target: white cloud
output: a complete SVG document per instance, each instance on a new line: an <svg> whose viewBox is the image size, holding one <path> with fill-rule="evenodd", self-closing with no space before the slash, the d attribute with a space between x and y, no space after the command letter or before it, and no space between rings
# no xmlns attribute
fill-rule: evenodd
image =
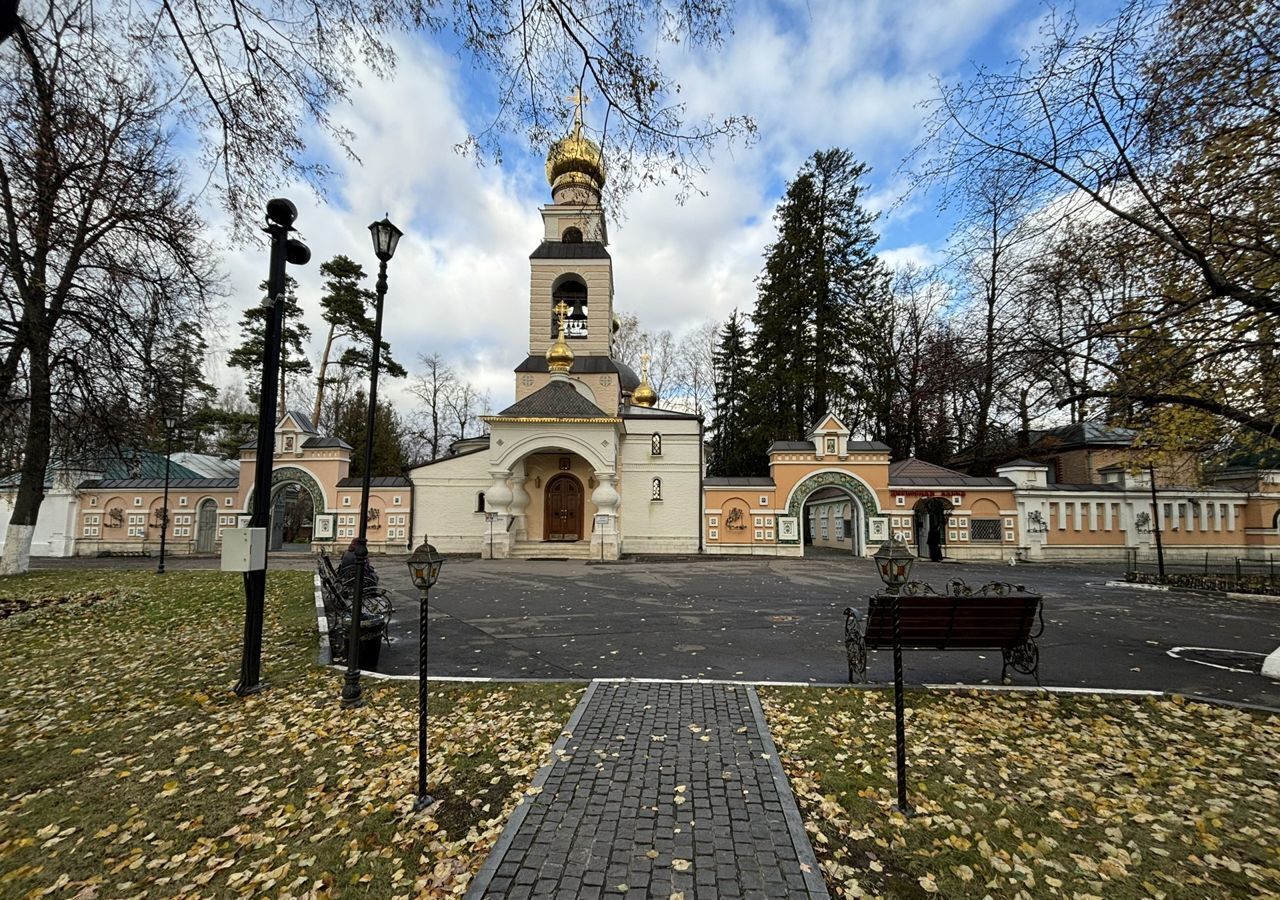
<svg viewBox="0 0 1280 900"><path fill-rule="evenodd" d="M919 102L931 93L931 74L950 71L969 57L1013 1L967 0L850 3L838 0L759 1L741 6L733 34L719 51L692 58L683 46L663 51L693 116L748 112L761 129L755 146L720 152L699 187L706 193L677 206L671 188L654 187L630 199L621 223L611 225L617 308L638 314L645 328L681 330L753 306L763 247L773 239L772 213L785 183L815 149L842 145L873 166L867 203L886 213L880 223L886 260L934 260L940 227L919 203L892 206L906 186L894 170L921 133ZM312 135L313 147L328 153L336 170L323 201L298 184L281 191L300 206L299 226L314 255L310 266L295 271L308 321L318 333L319 263L341 252L375 270L366 224L386 212L406 233L390 269L385 331L398 359L410 367L417 354L440 353L503 407L513 395L512 369L527 353L528 255L541 238L537 207L548 200L547 186L531 177L536 166L480 168L452 150L468 131L467 112L460 102L468 74L457 59L424 40L402 44L397 72L388 83L370 77L334 119L353 132L361 166L333 153L323 136ZM228 324L217 337L224 347L239 342L235 324L242 309L256 300L268 263L263 248L228 252ZM388 383L387 394L407 403L402 387Z"/></svg>

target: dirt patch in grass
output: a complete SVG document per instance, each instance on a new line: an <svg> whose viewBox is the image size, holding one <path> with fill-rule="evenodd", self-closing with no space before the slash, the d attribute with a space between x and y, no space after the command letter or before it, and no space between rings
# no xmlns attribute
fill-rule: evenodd
<svg viewBox="0 0 1280 900"><path fill-rule="evenodd" d="M1164 699L1136 700L1077 695L964 693L908 693L908 800L918 814L908 819L894 812L895 784L892 693L882 691L761 689L766 712L833 896L1091 898L1279 896L1280 884L1280 717Z"/></svg>
<svg viewBox="0 0 1280 900"><path fill-rule="evenodd" d="M216 572L42 573L0 580L0 597L28 606L0 624L0 896L102 896L450 896L471 879L571 711L582 689L555 685L432 686L430 788L439 801L424 814L411 813L416 780L416 686L365 680L366 706L347 712L339 709L340 675L311 666L315 643L312 583L309 573L272 572L268 590L263 672L272 689L243 701L230 693L238 672L244 597L240 578ZM92 594L102 598L91 604L50 600Z"/></svg>

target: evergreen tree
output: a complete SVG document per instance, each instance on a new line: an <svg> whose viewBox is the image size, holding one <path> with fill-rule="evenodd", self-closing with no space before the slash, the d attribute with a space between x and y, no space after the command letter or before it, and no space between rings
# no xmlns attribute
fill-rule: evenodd
<svg viewBox="0 0 1280 900"><path fill-rule="evenodd" d="M306 354L305 345L311 334L309 327L303 322L297 296L297 283L292 276L286 276L283 324L283 339L281 343L279 390L280 412L282 417L287 407L287 381L289 376L306 376L312 372L312 365ZM247 395L251 403L256 405L259 398L264 355L264 335L270 307L260 304L249 308L243 315L240 324L242 343L228 356L228 364L247 371ZM265 280L259 287L265 294L268 285Z"/></svg>
<svg viewBox="0 0 1280 900"><path fill-rule="evenodd" d="M404 445L403 426L391 405L380 401L377 406L374 429L371 474L375 476L398 475L407 467L408 461ZM351 402L344 408L335 424L334 434L353 447L351 454L350 476L358 477L363 474L368 406L367 395L362 391L357 391Z"/></svg>
<svg viewBox="0 0 1280 900"><path fill-rule="evenodd" d="M312 420L319 426L324 408L325 392L330 383L329 367L334 364L333 353L336 341L343 339L351 343L336 361L338 366L362 368L367 374L369 367L369 348L372 344L375 321L368 311L376 299L376 293L360 285L366 277L362 266L344 255L338 255L321 265L320 272L326 279L321 300L322 316L328 327L324 348L321 355ZM391 357L388 342L382 340L380 346L380 372L393 377L406 377L407 371Z"/></svg>
<svg viewBox="0 0 1280 900"><path fill-rule="evenodd" d="M759 294L754 314L756 371L752 410L773 438L798 439L830 408L850 416L870 393L860 365L880 351L875 324L876 310L886 302L889 278L872 249L878 238L871 226L876 217L860 204L867 167L842 148L815 152L791 183L775 215L779 239L765 250L765 269L759 279Z"/></svg>
<svg viewBox="0 0 1280 900"><path fill-rule="evenodd" d="M739 476L760 474L767 469L767 459L763 452L765 448L754 441L755 433L747 393L747 385L754 367L744 319L735 308L720 330L719 341L714 354L716 415L711 425L711 456L708 473L715 476Z"/></svg>

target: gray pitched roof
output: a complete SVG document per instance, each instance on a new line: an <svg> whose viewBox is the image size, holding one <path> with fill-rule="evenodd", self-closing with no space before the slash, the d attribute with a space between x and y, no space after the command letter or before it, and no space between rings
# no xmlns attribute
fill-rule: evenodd
<svg viewBox="0 0 1280 900"><path fill-rule="evenodd" d="M485 419L528 418L593 419L610 420L614 419L585 397L581 395L573 385L566 381L554 380L547 385L513 404L492 417Z"/></svg>
<svg viewBox="0 0 1280 900"><path fill-rule="evenodd" d="M566 242L556 241L543 241L530 255L530 259L609 259L610 255L601 242L597 241Z"/></svg>
<svg viewBox="0 0 1280 900"><path fill-rule="evenodd" d="M302 445L305 448L331 448L335 447L349 450L354 449L341 438L334 436L317 436L306 439Z"/></svg>
<svg viewBox="0 0 1280 900"><path fill-rule="evenodd" d="M770 444L767 452L781 451L794 452L814 452L816 448L812 441L775 441ZM846 442L846 452L887 451L891 449L888 445L878 441L864 441L851 439Z"/></svg>
<svg viewBox="0 0 1280 900"><path fill-rule="evenodd" d="M1014 487L1013 482L1006 478L969 476L937 465L913 458L909 458L890 464L889 469L889 486L944 486L967 487Z"/></svg>
<svg viewBox="0 0 1280 900"><path fill-rule="evenodd" d="M1048 464L1032 461L1022 457L1008 462L1000 464L997 468L1012 467L1016 466L1021 467L1048 468Z"/></svg>
<svg viewBox="0 0 1280 900"><path fill-rule="evenodd" d="M370 485L375 488L402 487L407 488L412 484L408 478L401 476L371 476ZM362 479L358 476L349 476L339 480L336 485L341 488L362 486Z"/></svg>
<svg viewBox="0 0 1280 900"><path fill-rule="evenodd" d="M78 487L85 489L90 488L128 490L159 490L164 488L166 481L162 478L135 478L133 479L96 479L83 482ZM171 492L177 490L224 490L238 488L239 477L209 478L176 478L170 477L169 488Z"/></svg>
<svg viewBox="0 0 1280 900"><path fill-rule="evenodd" d="M730 477L712 476L703 478L704 485L711 487L775 487L775 482L771 477L759 476L748 476Z"/></svg>
<svg viewBox="0 0 1280 900"><path fill-rule="evenodd" d="M696 414L681 412L654 407L646 407L627 404L623 406L621 414L625 418L640 419L644 418L655 419L684 419L697 420L704 417Z"/></svg>
<svg viewBox="0 0 1280 900"><path fill-rule="evenodd" d="M308 417L303 413L299 411L291 409L287 411L287 415L293 417L300 430L310 433L316 433L316 429L313 425Z"/></svg>

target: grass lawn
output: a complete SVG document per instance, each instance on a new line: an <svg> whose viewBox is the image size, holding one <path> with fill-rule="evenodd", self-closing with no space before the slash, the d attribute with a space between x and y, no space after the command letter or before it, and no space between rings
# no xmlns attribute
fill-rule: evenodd
<svg viewBox="0 0 1280 900"><path fill-rule="evenodd" d="M895 796L892 692L861 690L762 689L765 710L833 896L945 897L1208 898L1280 896L1280 718L1171 700L1132 700L1076 695L909 693L907 726L909 803L920 813L908 819L890 811Z"/></svg>
<svg viewBox="0 0 1280 900"><path fill-rule="evenodd" d="M366 707L350 712L339 709L340 674L313 667L316 639L310 573L273 572L269 580L263 671L272 689L245 701L230 693L238 673L244 596L240 576L211 572L101 572L0 577L0 729L0 896L137 897L258 895L372 897L461 895L577 702L581 689L550 685L432 686L431 783L438 802L423 816L410 812L416 783L416 684L365 681Z"/></svg>

